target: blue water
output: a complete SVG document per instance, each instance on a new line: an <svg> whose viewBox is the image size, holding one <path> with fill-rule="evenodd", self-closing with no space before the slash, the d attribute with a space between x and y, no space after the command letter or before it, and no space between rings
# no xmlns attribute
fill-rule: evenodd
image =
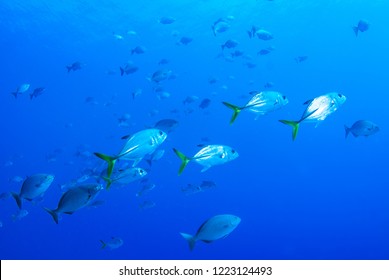
<svg viewBox="0 0 389 280"><path fill-rule="evenodd" d="M38 173L55 174L55 180L41 200L33 202L23 201L28 215L19 219L11 218L19 211L12 196L0 201L0 259L389 259L388 128L388 48L389 4L385 1L352 0L288 1L284 0L178 1L101 1L1 0L0 5L1 84L0 89L1 143L0 193L19 192L22 183L11 181L14 176L24 177ZM148 170L147 181L156 185L154 189L140 197L135 196L141 187L139 182L102 191L96 198L104 203L96 207L86 207L71 215L63 215L57 226L43 207L55 208L62 194L60 186L81 177L87 168L106 168L103 161L94 156L92 152L118 153L125 142L121 137L144 129L165 118L176 119L179 123L161 146L166 154L149 167L145 160L138 165ZM280 123L279 119L298 119L304 110L302 102L332 91L347 95L346 103L319 125L303 123L296 140L292 141L290 127ZM288 97L290 103L280 110L259 118L248 112L242 112L233 125L229 124L232 111L220 103L226 101L243 106L250 98L249 92L266 90L264 85L269 82L274 84L272 88ZM191 161L181 176L176 175L181 162L171 149L175 147L191 157L199 150L198 144L224 144L235 148L239 154L238 159L200 173L201 166ZM179 232L194 234L204 221L218 214L234 214L241 218L241 224L227 237L209 244L198 241L192 252ZM344 126L365 118L379 125L381 131L369 137L344 137ZM169 98L159 100L150 76L158 69L170 69L176 78L159 83L170 94ZM238 49L244 52L244 57L236 57L231 60L220 57L222 44L230 38L239 42ZM204 180L216 182L216 187L188 195L181 190L188 184L199 184ZM274 34L273 40L250 39L247 32L253 24ZM120 237L125 244L116 250L102 249L100 240ZM214 36L211 27L220 18L229 18L230 29ZM368 20L370 28L356 37L352 29L360 19ZM130 59L140 70L122 77L119 70ZM31 84L30 90L15 98L11 93L23 83ZM82 69L67 73L66 66L78 61L83 64ZM46 87L43 94L31 100L29 96L36 87ZM146 48L145 54L131 54L130 50L140 45ZM267 55L257 56L258 50L274 46L274 51ZM129 113L128 126L119 126L118 118ZM158 20L163 16L175 18L173 24L161 24ZM194 95L200 99L190 104L182 104L185 97ZM194 40L186 45L175 44L184 35ZM203 109L198 107L203 98L211 99L210 107ZM142 209L138 206L144 201L152 201L156 206ZM138 88L143 92L133 100L131 93ZM307 60L296 64L296 56L308 56ZM165 65L157 65L162 58L170 61ZM212 76L218 80L213 84L207 82ZM228 59L231 49L223 51ZM247 66L248 62L256 64L252 69ZM124 36L118 40L113 34Z"/></svg>

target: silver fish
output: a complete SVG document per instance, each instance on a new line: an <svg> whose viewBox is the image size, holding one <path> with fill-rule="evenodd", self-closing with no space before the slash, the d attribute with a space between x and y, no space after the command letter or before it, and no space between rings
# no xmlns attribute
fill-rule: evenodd
<svg viewBox="0 0 389 280"><path fill-rule="evenodd" d="M374 123L370 121L364 120L357 120L349 129L346 125L344 126L345 130L345 138L347 138L347 137L350 132L352 133L354 137L365 136L367 137L376 133L380 130L378 126Z"/></svg>
<svg viewBox="0 0 389 280"><path fill-rule="evenodd" d="M190 158L186 156L176 149L173 149L176 154L182 161L178 174L180 175L182 173L189 161L194 161L204 167L200 172L204 172L214 165L220 165L235 159L239 156L237 152L232 148L228 146L222 145L208 145L203 147L200 151Z"/></svg>
<svg viewBox="0 0 389 280"><path fill-rule="evenodd" d="M116 249L122 246L124 243L122 239L118 237L111 237L111 239L107 241L100 240L100 241L102 244L101 250L102 249L108 248L112 250L112 249Z"/></svg>
<svg viewBox="0 0 389 280"><path fill-rule="evenodd" d="M217 215L205 221L200 227L197 231L195 235L192 235L184 233L180 233L183 238L188 242L190 250L194 248L196 241L200 240L206 243L210 243L213 241L226 237L240 224L241 220L240 218L234 215L225 214L223 215Z"/></svg>
<svg viewBox="0 0 389 280"><path fill-rule="evenodd" d="M80 185L65 192L60 199L60 200L56 209L52 210L48 208L44 208L53 218L58 225L59 219L59 214L63 213L68 214L72 214L76 211L88 205L97 195L103 188L101 184L86 184L84 185Z"/></svg>
<svg viewBox="0 0 389 280"><path fill-rule="evenodd" d="M107 179L111 177L115 163L117 159L128 160L134 161L133 166L134 167L147 155L151 154L164 142L167 137L167 135L164 131L154 128L139 131L130 137L122 149L117 155L113 156L109 156L104 154L98 153L93 153L98 157L108 162Z"/></svg>
<svg viewBox="0 0 389 280"><path fill-rule="evenodd" d="M16 99L19 94L22 94L29 90L30 86L30 84L24 83L26 84L21 84L17 89L16 91L11 93L11 94L15 96Z"/></svg>
<svg viewBox="0 0 389 280"><path fill-rule="evenodd" d="M288 100L285 96L278 92L274 91L265 91L261 92L252 92L249 94L254 94L252 98L248 102L247 104L241 107L225 102L222 103L234 111L233 115L230 121L230 125L234 122L238 115L242 110L247 110L252 112L257 115L256 120L260 116L264 115L268 113L279 109L288 104Z"/></svg>
<svg viewBox="0 0 389 280"><path fill-rule="evenodd" d="M300 120L296 121L284 120L279 121L283 123L292 126L293 130L292 135L293 141L296 138L298 131L300 123L305 122L312 122L317 124L323 121L330 115L336 111L346 100L346 96L342 94L336 92L333 92L323 95L317 97L312 100L309 100L304 103L307 107L304 112Z"/></svg>
<svg viewBox="0 0 389 280"><path fill-rule="evenodd" d="M25 199L31 201L38 197L43 195L50 186L54 179L54 175L46 174L36 174L26 178L23 183L22 187L19 194L13 192L11 193L15 200L20 210L22 207L22 199Z"/></svg>
<svg viewBox="0 0 389 280"><path fill-rule="evenodd" d="M107 184L106 188L109 189L112 183L123 184L128 184L137 180L139 180L143 178L143 177L147 175L147 173L144 169L137 167L133 167L122 170L118 170L117 172L114 172L110 178L104 177L102 179L106 180Z"/></svg>

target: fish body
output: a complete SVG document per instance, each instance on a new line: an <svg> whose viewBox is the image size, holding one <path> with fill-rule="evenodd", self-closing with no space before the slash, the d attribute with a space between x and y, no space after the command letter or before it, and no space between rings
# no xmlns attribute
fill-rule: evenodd
<svg viewBox="0 0 389 280"><path fill-rule="evenodd" d="M46 89L43 87L39 87L35 89L34 89L33 93L30 94L30 99L33 99L35 96L35 98L43 94Z"/></svg>
<svg viewBox="0 0 389 280"><path fill-rule="evenodd" d="M250 111L256 114L258 119L258 117L279 109L288 104L288 100L286 96L282 95L280 92L272 91L264 91L260 92L251 92L252 97L247 104L241 107L225 102L222 103L234 111L233 115L230 121L230 125L234 122L238 115L241 111L246 110Z"/></svg>
<svg viewBox="0 0 389 280"><path fill-rule="evenodd" d="M110 240L106 241L100 240L100 241L102 245L101 249L103 249L108 248L112 250L121 247L124 243L122 239L117 237L112 237Z"/></svg>
<svg viewBox="0 0 389 280"><path fill-rule="evenodd" d="M309 100L304 103L307 107L304 112L302 116L299 121L279 120L283 123L292 126L293 130L292 135L293 141L296 138L300 123L305 122L309 122L318 124L326 119L330 115L337 111L340 106L346 101L346 96L342 94L336 92L332 92L317 97L312 100Z"/></svg>
<svg viewBox="0 0 389 280"><path fill-rule="evenodd" d="M221 46L222 50L224 50L226 48L230 49L233 48L237 47L239 43L237 41L229 39L230 40L228 40L222 45Z"/></svg>
<svg viewBox="0 0 389 280"><path fill-rule="evenodd" d="M226 31L230 28L230 25L228 21L224 19L220 18L217 21L216 20L212 26L212 29L214 36L217 36L217 34L222 33Z"/></svg>
<svg viewBox="0 0 389 280"><path fill-rule="evenodd" d="M176 43L179 45L187 45L193 41L193 38L185 36L184 36Z"/></svg>
<svg viewBox="0 0 389 280"><path fill-rule="evenodd" d="M187 240L191 251L194 248L196 241L202 241L206 243L210 243L216 240L221 239L226 237L240 224L241 220L240 218L234 215L225 214L223 215L217 215L207 220L200 226L195 235L192 235L184 233L180 233L183 238Z"/></svg>
<svg viewBox="0 0 389 280"><path fill-rule="evenodd" d="M109 189L112 183L122 184L128 184L137 180L139 180L143 178L143 177L147 175L147 173L144 169L137 167L132 167L123 170L119 170L116 172L114 172L110 178L104 177L103 177L107 182L107 189Z"/></svg>
<svg viewBox="0 0 389 280"><path fill-rule="evenodd" d="M115 156L109 156L99 153L94 153L95 155L104 160L108 162L107 179L111 177L114 166L117 159L128 160L134 161L133 166L134 167L147 155L152 154L166 139L167 135L164 131L154 128L149 129L141 130L130 137L120 152Z"/></svg>
<svg viewBox="0 0 389 280"><path fill-rule="evenodd" d="M178 126L178 121L177 121L173 119L161 119L161 120L155 123L154 126L155 129L159 129L165 132L165 133L169 133L175 128Z"/></svg>
<svg viewBox="0 0 389 280"><path fill-rule="evenodd" d="M54 179L54 175L46 174L36 174L26 178L23 183L19 194L15 193L11 193L15 200L20 210L22 207L22 199L25 199L31 201L44 194L49 187L52 183Z"/></svg>
<svg viewBox="0 0 389 280"><path fill-rule="evenodd" d="M142 46L136 46L135 48L131 50L131 54L144 54L146 52L146 48Z"/></svg>
<svg viewBox="0 0 389 280"><path fill-rule="evenodd" d="M295 57L295 59L296 63L300 63L308 59L308 56L299 56Z"/></svg>
<svg viewBox="0 0 389 280"><path fill-rule="evenodd" d="M223 164L236 159L239 155L234 149L228 146L222 145L208 145L203 147L200 151L190 158L186 156L176 149L172 149L176 154L182 161L178 174L180 175L183 171L186 166L190 161L194 161L204 167L200 172L204 172L213 166Z"/></svg>
<svg viewBox="0 0 389 280"><path fill-rule="evenodd" d="M22 84L15 90L17 91L10 93L15 96L16 99L17 97L17 96L24 93L29 90L30 86L30 84L24 83L26 84Z"/></svg>
<svg viewBox="0 0 389 280"><path fill-rule="evenodd" d="M170 70L165 69L163 70L158 70L154 72L151 78L152 81L158 83L169 78L172 74L172 71Z"/></svg>
<svg viewBox="0 0 389 280"><path fill-rule="evenodd" d="M365 20L363 20L363 19L359 21L357 25L352 27L354 32L357 37L359 32L364 32L368 30L370 26L369 22Z"/></svg>
<svg viewBox="0 0 389 280"><path fill-rule="evenodd" d="M127 75L132 74L138 71L139 67L135 66L132 61L130 61L128 62L123 66L125 67L120 67L120 72L122 77L125 73Z"/></svg>
<svg viewBox="0 0 389 280"><path fill-rule="evenodd" d="M168 17L162 17L159 19L159 23L166 25L174 23L176 20L175 18L167 16Z"/></svg>
<svg viewBox="0 0 389 280"><path fill-rule="evenodd" d="M208 98L204 98L206 99L203 99L199 105L199 106L201 109L205 109L205 108L209 107L209 106L211 102L212 101Z"/></svg>
<svg viewBox="0 0 389 280"><path fill-rule="evenodd" d="M76 71L82 69L82 63L77 61L78 62L75 62L68 66L66 66L68 73L71 71Z"/></svg>
<svg viewBox="0 0 389 280"><path fill-rule="evenodd" d="M262 29L260 29L256 31L255 34L258 38L258 39L265 40L265 41L273 39L273 35L269 31Z"/></svg>
<svg viewBox="0 0 389 280"><path fill-rule="evenodd" d="M57 208L53 210L46 208L44 208L53 218L58 225L59 219L59 215L63 213L66 214L72 214L78 210L88 205L97 195L103 188L101 184L86 184L84 185L80 185L76 187L70 189L63 194L58 204Z"/></svg>
<svg viewBox="0 0 389 280"><path fill-rule="evenodd" d="M354 137L364 136L367 137L376 133L380 130L378 126L374 123L370 121L364 120L357 120L349 129L347 126L343 126L345 127L345 138L347 138L347 137L350 132L352 133Z"/></svg>

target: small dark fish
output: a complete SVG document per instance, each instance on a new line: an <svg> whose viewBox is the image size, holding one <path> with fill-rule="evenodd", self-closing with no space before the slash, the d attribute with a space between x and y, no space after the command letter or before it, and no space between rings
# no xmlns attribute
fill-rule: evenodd
<svg viewBox="0 0 389 280"><path fill-rule="evenodd" d="M257 26L252 26L250 30L247 31L248 35L250 39L253 38L256 33L260 28L256 27Z"/></svg>
<svg viewBox="0 0 389 280"><path fill-rule="evenodd" d="M218 78L212 76L208 78L208 83L210 84L214 84L218 82Z"/></svg>
<svg viewBox="0 0 389 280"><path fill-rule="evenodd" d="M210 99L206 98L202 100L199 106L201 109L205 109L206 108L210 105L211 101Z"/></svg>
<svg viewBox="0 0 389 280"><path fill-rule="evenodd" d="M162 59L157 63L160 65L164 65L169 63L169 60L162 58L164 59Z"/></svg>
<svg viewBox="0 0 389 280"><path fill-rule="evenodd" d="M179 45L187 45L193 41L193 38L184 36L176 43Z"/></svg>
<svg viewBox="0 0 389 280"><path fill-rule="evenodd" d="M295 59L296 63L299 63L304 61L308 59L308 56L297 56Z"/></svg>
<svg viewBox="0 0 389 280"><path fill-rule="evenodd" d="M159 23L167 25L165 24L171 24L175 22L176 20L175 18L171 17L162 17L159 19Z"/></svg>
<svg viewBox="0 0 389 280"><path fill-rule="evenodd" d="M82 63L77 61L77 62L72 63L71 65L67 66L66 67L68 71L68 73L71 71L76 71L82 69Z"/></svg>
<svg viewBox="0 0 389 280"><path fill-rule="evenodd" d="M255 68L257 65L254 63L250 62L246 62L245 65L249 68Z"/></svg>
<svg viewBox="0 0 389 280"><path fill-rule="evenodd" d="M230 49L233 48L237 47L239 43L237 41L229 39L230 40L228 40L222 45L221 46L222 50L224 50L226 48Z"/></svg>
<svg viewBox="0 0 389 280"><path fill-rule="evenodd" d="M350 132L352 133L354 137L365 136L367 137L376 133L380 130L378 126L372 122L370 121L362 120L358 120L360 121L356 121L349 129L346 125L344 126L345 130L345 138L347 138L347 137Z"/></svg>
<svg viewBox="0 0 389 280"><path fill-rule="evenodd" d="M270 40L274 38L272 34L268 31L263 29L260 29L255 32L256 36L257 34L258 39L264 40L266 41Z"/></svg>
<svg viewBox="0 0 389 280"><path fill-rule="evenodd" d="M258 55L266 55L272 52L274 49L273 47L267 47L269 48L262 49L256 54Z"/></svg>
<svg viewBox="0 0 389 280"><path fill-rule="evenodd" d="M202 182L200 185L200 186L202 189L206 189L215 188L216 187L216 183L212 181L205 181L207 180L203 181Z"/></svg>
<svg viewBox="0 0 389 280"><path fill-rule="evenodd" d="M26 84L28 83L24 84L23 84L18 87L16 91L11 93L11 94L15 96L16 99L18 95L18 94L22 94L26 92L30 88L30 84Z"/></svg>
<svg viewBox="0 0 389 280"><path fill-rule="evenodd" d="M175 128L178 126L178 121L177 121L173 119L163 119L154 124L154 128L160 129L161 130L167 133L169 133Z"/></svg>
<svg viewBox="0 0 389 280"><path fill-rule="evenodd" d="M186 104L194 103L195 102L200 98L194 95L190 96L187 96L183 101L184 106Z"/></svg>
<svg viewBox="0 0 389 280"><path fill-rule="evenodd" d="M131 50L131 54L144 54L146 52L146 48L142 46L136 46L135 48Z"/></svg>
<svg viewBox="0 0 389 280"><path fill-rule="evenodd" d="M120 67L121 76L123 76L125 73L126 75L135 73L139 68L133 64L133 62L129 61L131 62L126 63L124 67Z"/></svg>
<svg viewBox="0 0 389 280"><path fill-rule="evenodd" d="M369 22L368 22L365 20L360 20L357 25L352 27L353 30L356 36L358 36L358 32L364 32L368 30L370 26Z"/></svg>
<svg viewBox="0 0 389 280"><path fill-rule="evenodd" d="M274 85L275 84L271 82L267 82L264 84L264 88L272 88Z"/></svg>
<svg viewBox="0 0 389 280"><path fill-rule="evenodd" d="M231 57L239 57L244 55L244 52L239 50L235 50L235 51L231 53Z"/></svg>
<svg viewBox="0 0 389 280"><path fill-rule="evenodd" d="M172 71L170 70L165 69L163 70L158 70L155 72L153 74L151 78L152 81L158 83L164 80L169 79L169 78L172 74Z"/></svg>
<svg viewBox="0 0 389 280"><path fill-rule="evenodd" d="M45 88L43 87L39 87L35 89L34 89L33 93L30 94L30 99L33 99L33 97L37 98L35 97L42 95L45 90Z"/></svg>

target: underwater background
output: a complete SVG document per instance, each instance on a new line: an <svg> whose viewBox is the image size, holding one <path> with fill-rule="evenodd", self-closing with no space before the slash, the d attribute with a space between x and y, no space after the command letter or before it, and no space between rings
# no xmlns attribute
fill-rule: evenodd
<svg viewBox="0 0 389 280"><path fill-rule="evenodd" d="M1 47L0 88L1 145L0 170L0 259L389 259L389 216L388 137L389 67L388 2L383 0L319 0L283 0L115 1L1 0L0 5L0 43ZM161 157L144 159L138 165L148 172L144 178L125 185L113 184L110 190L102 190L94 201L71 215L63 214L57 225L43 207L55 209L62 194L69 188L90 182L106 183L97 175L108 165L92 153L117 154L126 142L122 137L145 129L164 119L172 119L178 122L158 149L165 151ZM279 122L283 119L298 120L306 108L303 102L330 92L340 92L348 99L338 110L319 125L302 123L297 138L293 142L290 127ZM241 218L240 224L227 237L208 244L198 241L192 252L180 232L194 234L207 219L219 214L232 214ZM202 167L191 161L179 177L180 160L172 148L191 156L210 143L232 146L240 154L237 159L201 172ZM288 97L289 103L279 110L260 117L243 110L231 126L232 110L223 105L223 101L243 106L251 99L250 91L277 91ZM43 196L31 202L24 200L21 211L9 192L19 193L25 177L41 173L52 174L56 178ZM367 137L350 135L345 139L345 125L350 126L358 120L370 120L379 126L379 132ZM251 38L247 33L255 26L273 34L271 39ZM169 78L157 82L152 75L160 70L169 72ZM368 23L368 28L354 32L361 20ZM100 239L106 243L113 239L122 241L103 248ZM236 46L225 45L228 40L235 40ZM120 68L129 70L122 74Z"/></svg>

